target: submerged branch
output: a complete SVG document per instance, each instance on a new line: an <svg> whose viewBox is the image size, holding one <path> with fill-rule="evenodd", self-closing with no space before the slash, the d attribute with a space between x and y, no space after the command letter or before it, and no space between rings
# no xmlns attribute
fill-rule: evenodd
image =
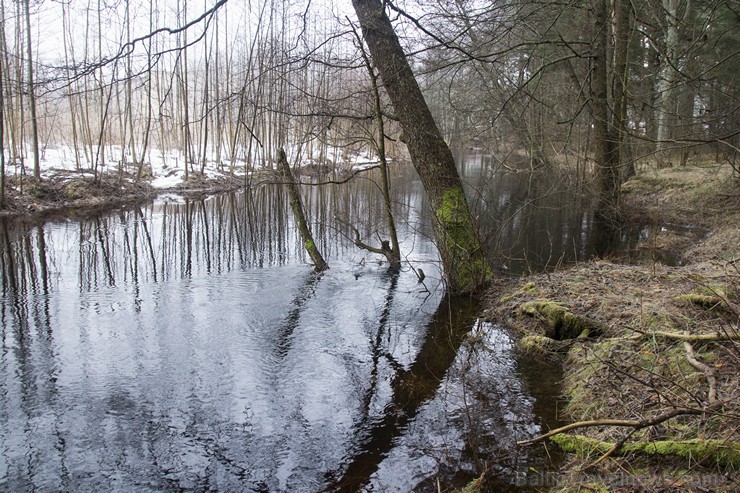
<svg viewBox="0 0 740 493"><path fill-rule="evenodd" d="M290 180L283 180L279 181L269 180L262 180L252 185L255 187L266 184L278 184L291 185L289 184L304 186L320 186L332 184L338 185L343 184L348 182L356 176L362 173L379 168L381 164L377 164L366 168L357 169L353 171L346 177L339 180L328 180L317 182L305 182L300 180L296 180L291 176Z"/></svg>
<svg viewBox="0 0 740 493"><path fill-rule="evenodd" d="M386 240L381 242L381 248L374 247L362 241L359 232L356 227L344 219L336 215L334 219L348 227L353 231L354 235L353 243L358 247L367 251L385 256L391 265L396 267L398 263L395 258L393 250L390 246L389 241Z"/></svg>

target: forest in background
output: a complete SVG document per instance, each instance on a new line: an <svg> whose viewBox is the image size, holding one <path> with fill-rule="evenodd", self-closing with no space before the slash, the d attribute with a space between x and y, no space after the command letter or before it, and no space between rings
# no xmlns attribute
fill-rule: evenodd
<svg viewBox="0 0 740 493"><path fill-rule="evenodd" d="M2 0L0 42L3 173L37 175L47 148L63 147L78 170L124 169L141 176L153 155L172 160L188 174L202 173L208 162L233 170L274 165L278 147L285 147L293 162L337 165L361 151L372 152L374 127L372 87L357 40L351 6L340 2L271 0L267 2L107 1L38 2ZM475 145L502 155L524 153L534 168L567 164L582 177L595 176L602 189L618 194L616 184L635 172L635 164L653 160L663 166L683 164L695 156L737 166L739 93L736 81L740 66L740 7L734 2L714 0L500 2L423 0L385 3L442 134L452 146ZM393 112L383 98L389 153L401 153Z"/></svg>

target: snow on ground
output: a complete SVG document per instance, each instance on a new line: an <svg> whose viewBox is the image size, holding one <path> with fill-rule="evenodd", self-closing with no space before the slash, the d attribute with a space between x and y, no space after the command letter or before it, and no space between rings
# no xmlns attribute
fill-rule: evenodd
<svg viewBox="0 0 740 493"><path fill-rule="evenodd" d="M87 154L81 147L76 154L72 146L48 144L42 148L40 163L42 177L59 179L65 172L76 173L79 167L83 173L92 173L93 163L97 160L99 164L99 169L105 172L115 172L120 170L123 162L124 171L135 175L137 171L129 151L115 145L105 147L105 155L96 157L89 148ZM143 176L151 181L153 187L164 190L182 187L185 180L184 164L185 160L183 151L151 149L147 152L144 164ZM285 150L289 160L293 164L300 160L300 167L325 164L341 170L360 170L372 167L378 163L377 158L362 150L351 150L343 147L325 146L323 164L316 158L306 156L303 147L289 146ZM218 159L212 152L207 158L204 173L205 177L212 180L232 176L243 176L247 173L272 168L268 163L260 162L256 155L248 170L243 160L237 161L232 168L232 163L227 159ZM6 161L6 176L21 175L20 164ZM23 172L28 175L32 173L32 153L27 149ZM191 174L200 175L201 163L190 165Z"/></svg>

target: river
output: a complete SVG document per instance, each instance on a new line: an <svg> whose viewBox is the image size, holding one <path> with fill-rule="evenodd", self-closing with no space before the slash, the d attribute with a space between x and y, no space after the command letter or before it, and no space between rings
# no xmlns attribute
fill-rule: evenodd
<svg viewBox="0 0 740 493"><path fill-rule="evenodd" d="M421 184L407 164L392 167L394 206L404 262L401 272L389 272L379 259L355 248L343 221L354 223L366 241L379 243L376 231L384 231L382 200L373 172L345 184L304 188L305 207L319 247L332 268L320 276L313 274L290 215L286 192L278 185L263 185L249 192L190 198L164 195L153 202L87 218L39 222L7 221L0 223L2 273L0 383L0 491L286 491L437 491L438 487L460 486L484 470L502 490L518 491L522 472L547 466L546 458L514 447L514 441L534 436L555 419L550 412L557 394L555 372L519 357L507 332L477 318L480 308L468 299L446 299ZM549 268L594 254L599 244L593 233L591 207L567 182L520 173L499 173L491 157L472 153L460 162L496 271L519 272ZM414 268L426 271L425 283L419 283Z"/></svg>

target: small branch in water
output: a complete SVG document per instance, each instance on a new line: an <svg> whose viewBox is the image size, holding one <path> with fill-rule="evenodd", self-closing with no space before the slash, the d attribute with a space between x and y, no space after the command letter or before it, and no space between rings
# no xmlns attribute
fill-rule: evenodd
<svg viewBox="0 0 740 493"><path fill-rule="evenodd" d="M359 231L350 223L337 215L335 219L342 224L350 228L354 233L353 243L358 247L367 251L385 256L392 267L400 267L400 265L394 257L392 248L391 248L388 240L381 240L381 247L377 248L363 242L360 237Z"/></svg>
<svg viewBox="0 0 740 493"><path fill-rule="evenodd" d="M282 180L274 181L276 180L262 180L253 184L254 187L266 184L279 184L309 186L320 186L332 184L337 185L347 183L356 176L362 173L379 168L380 164L364 168L355 170L348 176L340 180L329 180L318 182L304 182L300 180L294 180L292 179L288 181Z"/></svg>
<svg viewBox="0 0 740 493"><path fill-rule="evenodd" d="M421 268L418 269L414 268L410 261L406 258L407 263L418 279L417 283L419 283L423 285L427 293L431 293L431 292L424 282L426 276Z"/></svg>

